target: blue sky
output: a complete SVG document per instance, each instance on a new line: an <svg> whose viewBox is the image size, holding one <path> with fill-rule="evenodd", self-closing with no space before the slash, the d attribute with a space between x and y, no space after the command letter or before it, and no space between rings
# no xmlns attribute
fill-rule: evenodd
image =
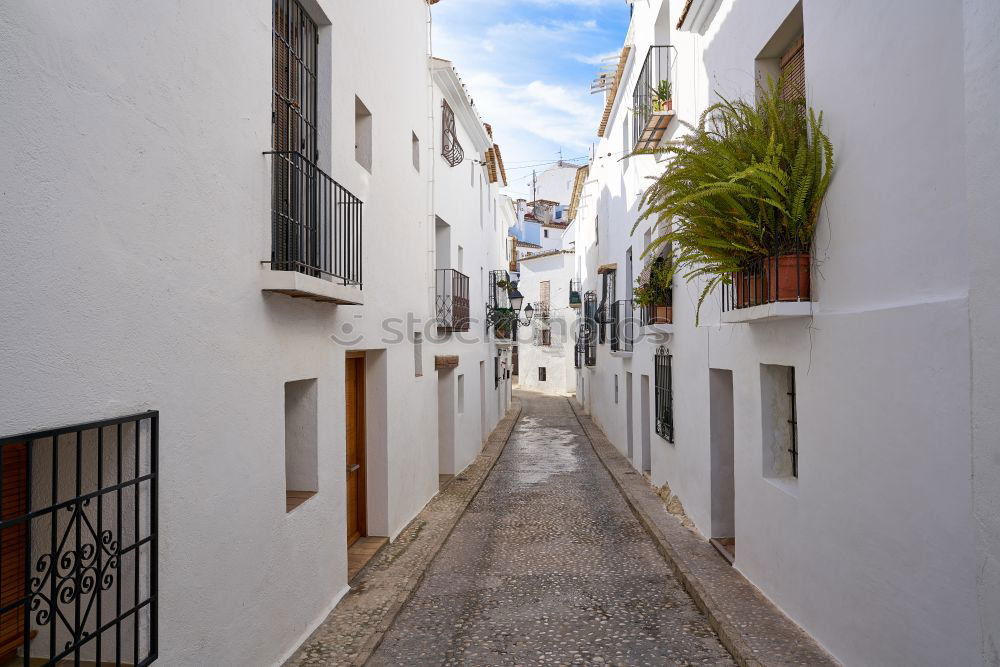
<svg viewBox="0 0 1000 667"><path fill-rule="evenodd" d="M584 156L595 138L604 96L589 94L590 83L600 67L600 58L619 53L627 30L630 12L625 0L444 0L433 6L433 47L435 55L453 61L485 121L493 125L495 141L501 146L509 180L509 195L529 195L530 165L558 159L560 147L566 159Z"/></svg>

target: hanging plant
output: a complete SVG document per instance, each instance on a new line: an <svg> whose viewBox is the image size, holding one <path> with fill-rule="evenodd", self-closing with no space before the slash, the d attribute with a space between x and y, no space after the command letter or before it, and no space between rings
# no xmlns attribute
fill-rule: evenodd
<svg viewBox="0 0 1000 667"><path fill-rule="evenodd" d="M834 165L832 144L822 130L822 115L804 107L802 100L786 100L781 93L785 82L769 80L766 88L760 86L756 102L724 99L705 110L695 131L661 151L671 156L666 169L645 192L640 203L642 213L632 233L644 219L654 219L654 238L644 252L643 257L669 242L677 246L676 254L670 264L672 273L681 272L688 281L703 277L707 280L698 300L696 323L705 298L719 285L732 283L732 275L747 272L769 259L809 254L823 197L828 189Z"/></svg>

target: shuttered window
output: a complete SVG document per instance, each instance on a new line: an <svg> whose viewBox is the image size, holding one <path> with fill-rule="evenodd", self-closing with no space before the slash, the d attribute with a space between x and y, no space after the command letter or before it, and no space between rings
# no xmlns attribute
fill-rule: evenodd
<svg viewBox="0 0 1000 667"><path fill-rule="evenodd" d="M0 609L13 604L24 596L24 588L26 567L25 554L26 522L5 527L0 538ZM2 474L0 478L0 519L9 520L23 516L27 511L27 444L22 442L2 446ZM20 605L0 615L0 662L10 657L22 643L24 635L24 608Z"/></svg>
<svg viewBox="0 0 1000 667"><path fill-rule="evenodd" d="M804 101L806 96L804 49L804 39L800 36L781 58L780 63L781 74L785 82L782 97L788 101L800 100Z"/></svg>

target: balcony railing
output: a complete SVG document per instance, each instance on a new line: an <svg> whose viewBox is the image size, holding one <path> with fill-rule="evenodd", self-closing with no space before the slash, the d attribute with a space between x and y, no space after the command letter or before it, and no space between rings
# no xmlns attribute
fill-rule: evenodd
<svg viewBox="0 0 1000 667"><path fill-rule="evenodd" d="M579 308L582 304L581 295L581 288L579 280L571 280L569 287L569 307Z"/></svg>
<svg viewBox="0 0 1000 667"><path fill-rule="evenodd" d="M673 86L674 80L672 73L672 53L676 49L669 45L654 45L649 48L633 92L633 142L634 150L649 150L657 148L663 140L667 129L674 115L673 106L673 95L667 100L660 99L656 94L663 81Z"/></svg>
<svg viewBox="0 0 1000 667"><path fill-rule="evenodd" d="M667 293L666 297L656 303L645 305L640 308L640 326L656 325L661 324L672 324L673 320L672 313L672 291Z"/></svg>
<svg viewBox="0 0 1000 667"><path fill-rule="evenodd" d="M357 287L362 286L362 202L299 152L268 152L273 158L272 199L272 253L270 263L272 270L296 272Z"/></svg>
<svg viewBox="0 0 1000 667"><path fill-rule="evenodd" d="M808 302L810 298L810 255L803 253L781 255L777 257L762 258L753 263L747 270L733 273L731 277L731 284L722 284L722 308L723 312L780 302Z"/></svg>
<svg viewBox="0 0 1000 667"><path fill-rule="evenodd" d="M610 306L611 320L611 351L616 352L629 352L633 351L635 323L633 304L632 300L618 300Z"/></svg>
<svg viewBox="0 0 1000 667"><path fill-rule="evenodd" d="M453 269L441 269L435 271L436 277L436 312L437 326L440 331L459 332L469 331L470 315L469 284L469 277Z"/></svg>
<svg viewBox="0 0 1000 667"><path fill-rule="evenodd" d="M493 327L495 338L509 340L516 340L516 332L517 322L511 309L508 290L500 286L500 282L510 282L510 273L504 270L495 270L490 272L489 278L488 307L494 311L510 311L510 316L497 321Z"/></svg>
<svg viewBox="0 0 1000 667"><path fill-rule="evenodd" d="M589 367L596 365L596 350L598 334L598 318L597 301L596 292L589 291L584 294L583 321L583 347L584 365Z"/></svg>
<svg viewBox="0 0 1000 667"><path fill-rule="evenodd" d="M548 320L551 315L551 309L550 302L536 302L531 306L534 310L533 317L537 320Z"/></svg>
<svg viewBox="0 0 1000 667"><path fill-rule="evenodd" d="M3 573L0 594L0 647L6 656L20 651L22 656L7 665L120 664L147 665L156 660L158 641L158 412L146 412L131 416L0 438L0 537Z"/></svg>

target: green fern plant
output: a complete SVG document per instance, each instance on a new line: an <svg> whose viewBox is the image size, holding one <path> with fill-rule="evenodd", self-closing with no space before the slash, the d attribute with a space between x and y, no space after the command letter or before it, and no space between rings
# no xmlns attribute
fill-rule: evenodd
<svg viewBox="0 0 1000 667"><path fill-rule="evenodd" d="M702 277L707 279L698 301L696 324L705 298L720 284L730 282L732 273L746 270L758 259L785 253L809 252L822 203L834 168L833 146L822 130L822 115L805 108L802 100L785 100L782 94L784 80L768 80L767 87L759 87L756 102L724 99L708 108L702 115L697 128L683 139L661 150L671 157L663 174L655 178L640 200L641 215L632 232L646 219L654 219L654 238L644 252L643 257L669 243L673 245L672 273L680 272L689 281Z"/></svg>

